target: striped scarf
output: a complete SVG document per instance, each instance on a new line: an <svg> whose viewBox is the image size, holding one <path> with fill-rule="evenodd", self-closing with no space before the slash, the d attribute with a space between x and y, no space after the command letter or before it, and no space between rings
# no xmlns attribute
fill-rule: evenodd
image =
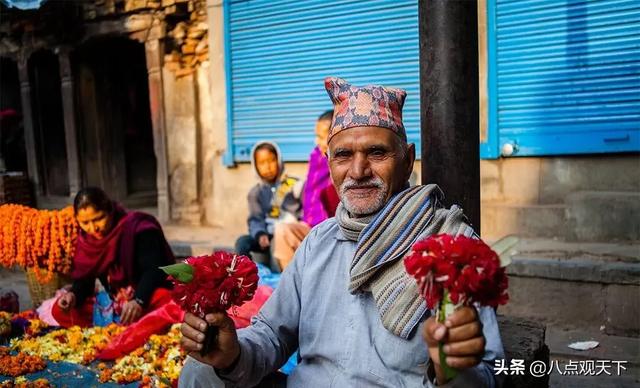
<svg viewBox="0 0 640 388"><path fill-rule="evenodd" d="M446 233L456 235L473 235L473 230L465 222L465 218L460 208L454 205L451 209L444 209L441 204L443 193L436 185L412 187L394 196L389 202L371 221L351 218L342 205L337 209L336 218L345 237L357 242L357 249L351 264L349 291L352 293L368 291L372 293L384 327L394 334L404 339L408 339L413 330L421 320L427 310L424 300L419 293L415 280L406 273L402 259L416 241L432 234Z"/></svg>

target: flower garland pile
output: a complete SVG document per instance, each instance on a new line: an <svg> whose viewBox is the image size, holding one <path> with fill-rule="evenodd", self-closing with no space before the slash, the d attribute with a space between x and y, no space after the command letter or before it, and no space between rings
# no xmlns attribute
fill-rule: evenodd
<svg viewBox="0 0 640 388"><path fill-rule="evenodd" d="M110 382L125 384L140 381L140 388L153 387L176 387L179 375L187 355L179 345L181 335L180 330L180 324L174 324L166 335L152 335L144 346L135 350L128 355L118 359L113 367L109 368L106 364L102 363L97 367L100 371L99 381L103 383Z"/></svg>
<svg viewBox="0 0 640 388"><path fill-rule="evenodd" d="M27 380L24 376L19 376L14 381L10 380L0 383L0 388L50 388L54 387L48 380L44 378L40 378L33 381Z"/></svg>
<svg viewBox="0 0 640 388"><path fill-rule="evenodd" d="M7 204L0 206L0 266L11 267L18 265L24 268L34 268L46 270L44 274L39 271L34 271L39 282L44 284L50 281L55 273L66 274L70 272L73 253L78 232L72 206L59 210L40 210L21 205Z"/></svg>
<svg viewBox="0 0 640 388"><path fill-rule="evenodd" d="M119 326L114 323L106 327L94 327L83 329L77 326L66 329L57 329L39 337L16 339L11 340L11 349L33 355L37 355L52 361L63 361L87 365L95 360L97 356L108 344L110 340L125 329L123 326Z"/></svg>
<svg viewBox="0 0 640 388"><path fill-rule="evenodd" d="M40 320L24 313L18 314L0 313L4 319L25 327L23 338L15 338L10 341L10 348L0 348L0 364L13 368L13 376L18 376L32 372L26 369L16 369L16 363L6 363L2 357L10 351L18 352L25 365L40 365L40 360L61 361L87 365L92 364L113 338L125 330L125 327L114 324L104 327L81 328L76 326L70 328L53 330ZM145 344L127 355L116 360L115 364L99 363L97 367L100 381L104 383L109 382L124 384L139 381L142 388L159 387L175 387L187 354L180 348L180 324L174 324L166 335L152 335ZM16 384L9 387L45 388L44 384L32 385L36 383L25 380L23 384L18 384L16 379ZM0 370L0 374L8 374L4 370ZM1 384L0 388L6 388Z"/></svg>
<svg viewBox="0 0 640 388"><path fill-rule="evenodd" d="M42 357L27 354L23 352L19 352L14 355L9 354L9 348L5 347L0 347L0 375L8 375L14 377L36 372L42 370L46 367L46 363Z"/></svg>

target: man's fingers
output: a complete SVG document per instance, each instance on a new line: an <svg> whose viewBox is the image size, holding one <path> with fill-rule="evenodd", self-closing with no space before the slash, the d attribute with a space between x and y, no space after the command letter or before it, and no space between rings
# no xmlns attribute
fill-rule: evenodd
<svg viewBox="0 0 640 388"><path fill-rule="evenodd" d="M450 342L444 345L443 348L444 351L447 356L475 356L480 355L484 353L484 348L485 342L484 337L480 336L465 341L459 342Z"/></svg>
<svg viewBox="0 0 640 388"><path fill-rule="evenodd" d="M473 367L477 365L481 361L481 357L463 357L447 356L446 359L447 365L453 368L458 369L465 369Z"/></svg>
<svg viewBox="0 0 640 388"><path fill-rule="evenodd" d="M183 349L187 352L198 352L201 350L202 346L201 344L190 339L184 336L182 336L180 340L180 344Z"/></svg>
<svg viewBox="0 0 640 388"><path fill-rule="evenodd" d="M207 326L207 322L197 316L190 313L186 313L184 319L184 323L202 332L206 330Z"/></svg>
<svg viewBox="0 0 640 388"><path fill-rule="evenodd" d="M218 312L214 313L205 315L205 320L211 325L219 327L221 329L230 329L231 327L235 327L232 320L228 317L226 313L222 312Z"/></svg>
<svg viewBox="0 0 640 388"><path fill-rule="evenodd" d="M481 325L477 322L472 322L459 326L450 328L448 331L447 342L458 342L463 341L479 336L482 332Z"/></svg>
<svg viewBox="0 0 640 388"><path fill-rule="evenodd" d="M436 321L434 317L430 317L426 322L424 326L423 333L423 337L426 343L430 346L437 345L438 342L443 340L447 334L447 328L441 324Z"/></svg>
<svg viewBox="0 0 640 388"><path fill-rule="evenodd" d="M472 322L477 319L477 313L474 307L465 306L458 309L445 320L445 327L451 328L463 325Z"/></svg>
<svg viewBox="0 0 640 388"><path fill-rule="evenodd" d="M188 324L184 323L181 326L181 332L183 336L183 338L186 338L195 343L199 343L203 342L205 337L204 333L194 328Z"/></svg>

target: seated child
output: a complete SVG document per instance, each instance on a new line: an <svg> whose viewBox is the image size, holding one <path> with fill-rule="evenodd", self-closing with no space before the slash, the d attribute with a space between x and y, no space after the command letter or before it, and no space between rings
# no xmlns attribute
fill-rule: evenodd
<svg viewBox="0 0 640 388"><path fill-rule="evenodd" d="M235 248L236 253L252 257L251 252L262 253L265 260L256 260L276 271L279 271L279 267L271 257L271 241L274 235L276 222L294 222L299 219L301 211L300 195L303 183L296 178L285 176L280 151L275 143L264 141L257 143L252 150L252 165L260 180L251 190L248 195L248 203L249 211L248 224L249 234L241 237L236 241Z"/></svg>

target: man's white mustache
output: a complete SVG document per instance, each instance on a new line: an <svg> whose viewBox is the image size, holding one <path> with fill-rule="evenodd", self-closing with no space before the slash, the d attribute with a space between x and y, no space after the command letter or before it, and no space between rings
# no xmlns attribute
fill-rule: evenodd
<svg viewBox="0 0 640 388"><path fill-rule="evenodd" d="M374 187L379 189L384 187L384 183L379 179L374 179L367 181L363 182L351 181L344 182L341 188L341 191L344 191L355 188L363 188Z"/></svg>

